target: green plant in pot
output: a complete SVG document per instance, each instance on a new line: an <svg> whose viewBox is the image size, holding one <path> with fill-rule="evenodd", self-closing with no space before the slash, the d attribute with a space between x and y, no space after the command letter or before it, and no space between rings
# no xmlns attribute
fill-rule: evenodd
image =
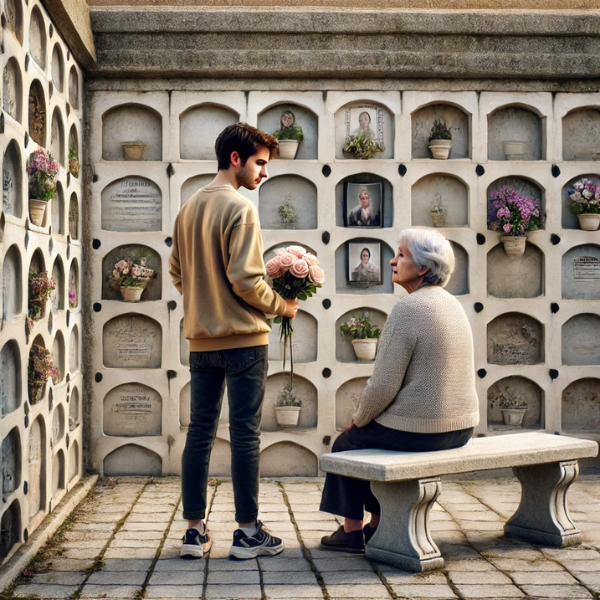
<svg viewBox="0 0 600 600"><path fill-rule="evenodd" d="M386 147L379 141L375 139L367 132L362 132L355 135L347 135L343 151L345 157L355 159L369 159L373 157L375 153L384 152Z"/></svg>
<svg viewBox="0 0 600 600"><path fill-rule="evenodd" d="M123 256L118 259L109 278L109 286L120 291L124 301L129 302L135 302L140 301L143 292L151 279L156 276L155 271L146 266L147 262L146 257L128 256Z"/></svg>
<svg viewBox="0 0 600 600"><path fill-rule="evenodd" d="M46 381L50 378L56 379L59 375L58 371L54 365L53 356L51 352L44 347L34 344L31 349L29 354L28 373L28 389L30 402L33 406L40 400Z"/></svg>
<svg viewBox="0 0 600 600"><path fill-rule="evenodd" d="M58 166L51 156L42 149L38 149L31 154L28 167L29 183L29 209L31 221L35 226L43 226L44 219L48 204L54 196L56 189L55 180L58 174Z"/></svg>
<svg viewBox="0 0 600 600"><path fill-rule="evenodd" d="M508 396L502 395L499 400L499 408L502 414L505 425L521 426L523 419L528 407L527 401L523 400L521 396L517 396L513 392L509 392Z"/></svg>
<svg viewBox="0 0 600 600"><path fill-rule="evenodd" d="M444 160L449 158L452 145L452 135L443 118L435 118L428 140L429 142L429 148L431 151L434 159Z"/></svg>
<svg viewBox="0 0 600 600"><path fill-rule="evenodd" d="M76 146L70 146L69 151L69 173L78 179L79 174L79 170L80 166L79 165L78 154Z"/></svg>
<svg viewBox="0 0 600 600"><path fill-rule="evenodd" d="M299 145L304 139L304 135L301 126L295 125L295 115L291 110L287 110L282 113L280 120L281 127L272 135L279 140L279 158L291 160L295 158Z"/></svg>
<svg viewBox="0 0 600 600"><path fill-rule="evenodd" d="M376 353L378 339L382 331L373 325L367 311L361 316L352 316L349 321L343 323L340 327L342 338L350 338L357 358L362 361L369 361L374 360Z"/></svg>
<svg viewBox="0 0 600 600"><path fill-rule="evenodd" d="M297 427L302 402L293 391L293 383L291 380L279 393L275 405L276 418L279 426L283 428Z"/></svg>

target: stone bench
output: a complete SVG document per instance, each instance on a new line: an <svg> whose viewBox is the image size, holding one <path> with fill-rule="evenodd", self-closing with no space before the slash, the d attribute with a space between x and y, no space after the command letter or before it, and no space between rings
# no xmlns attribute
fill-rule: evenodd
<svg viewBox="0 0 600 600"><path fill-rule="evenodd" d="M397 452L374 449L349 451L322 455L319 468L327 472L371 481L371 487L381 506L381 523L366 548L367 556L406 570L419 572L443 567L444 561L439 550L433 540L429 526L429 513L441 491L440 476L511 467L521 483L522 492L520 506L504 527L505 535L544 545L561 547L579 544L582 539L569 514L566 497L569 486L576 480L579 471L577 459L598 456L598 442L536 432L528 432L493 437L475 438L467 446L456 449L431 452Z"/></svg>

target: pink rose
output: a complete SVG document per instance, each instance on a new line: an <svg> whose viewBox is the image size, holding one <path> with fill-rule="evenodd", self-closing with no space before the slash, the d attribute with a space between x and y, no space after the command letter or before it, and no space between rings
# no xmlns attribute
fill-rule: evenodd
<svg viewBox="0 0 600 600"><path fill-rule="evenodd" d="M292 245L286 248L287 252L292 254L298 258L303 258L304 256L307 252L303 247L296 245Z"/></svg>
<svg viewBox="0 0 600 600"><path fill-rule="evenodd" d="M309 273L309 267L307 263L302 259L297 259L290 269L290 273L296 277L301 279L306 277Z"/></svg>
<svg viewBox="0 0 600 600"><path fill-rule="evenodd" d="M275 250L276 257L277 256L281 256L281 255L286 253L286 250L282 248Z"/></svg>
<svg viewBox="0 0 600 600"><path fill-rule="evenodd" d="M319 285L323 283L325 279L324 271L317 265L309 266L309 280L314 283Z"/></svg>
<svg viewBox="0 0 600 600"><path fill-rule="evenodd" d="M310 266L314 266L319 264L317 257L310 253L306 253L303 258L307 263Z"/></svg>
<svg viewBox="0 0 600 600"><path fill-rule="evenodd" d="M276 256L268 261L265 266L266 271L269 276L273 279L280 276L285 272L278 257Z"/></svg>
<svg viewBox="0 0 600 600"><path fill-rule="evenodd" d="M513 225L509 223L506 223L503 227L503 229L505 233L509 233L513 228Z"/></svg>
<svg viewBox="0 0 600 600"><path fill-rule="evenodd" d="M286 252L278 256L282 269L285 271L289 270L290 268L298 259L295 255Z"/></svg>

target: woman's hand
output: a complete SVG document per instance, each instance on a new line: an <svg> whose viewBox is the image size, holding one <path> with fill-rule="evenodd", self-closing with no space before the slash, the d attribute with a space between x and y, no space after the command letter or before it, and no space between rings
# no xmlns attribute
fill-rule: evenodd
<svg viewBox="0 0 600 600"><path fill-rule="evenodd" d="M344 433L351 430L351 429L355 427L353 419L351 419L350 424L344 429L342 433Z"/></svg>

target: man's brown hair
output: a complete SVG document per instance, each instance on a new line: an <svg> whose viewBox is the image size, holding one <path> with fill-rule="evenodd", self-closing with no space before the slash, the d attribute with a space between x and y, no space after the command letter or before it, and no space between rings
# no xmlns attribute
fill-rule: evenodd
<svg viewBox="0 0 600 600"><path fill-rule="evenodd" d="M231 163L231 154L237 150L243 166L249 157L255 154L260 146L268 148L271 158L277 157L279 153L279 145L278 141L275 137L245 123L236 123L225 128L219 135L216 141L215 148L218 161L218 170L224 170L228 169Z"/></svg>

